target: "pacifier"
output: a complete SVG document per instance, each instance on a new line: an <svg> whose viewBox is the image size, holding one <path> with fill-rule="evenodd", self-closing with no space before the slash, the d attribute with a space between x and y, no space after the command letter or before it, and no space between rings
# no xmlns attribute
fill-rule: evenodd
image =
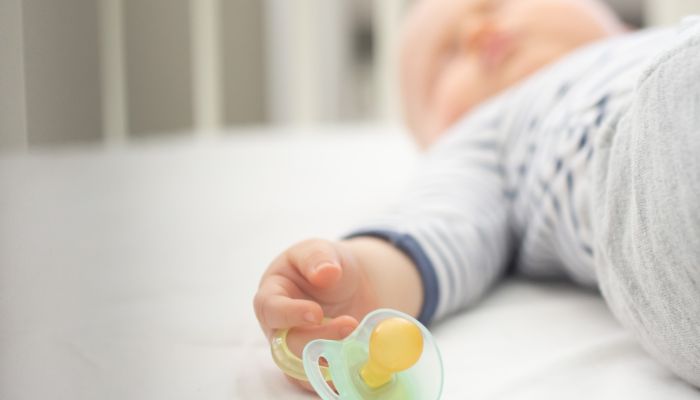
<svg viewBox="0 0 700 400"><path fill-rule="evenodd" d="M303 361L290 352L285 342L288 330L278 331L272 339L272 355L277 365L288 375L297 379L308 381L323 400L359 400L364 399L399 400L436 400L440 398L443 381L443 371L440 353L429 331L419 322L409 315L391 309L379 309L368 314L351 334L341 341L319 339L309 342L303 350ZM329 363L327 367L318 365L321 357ZM326 382L332 381L337 393Z"/></svg>

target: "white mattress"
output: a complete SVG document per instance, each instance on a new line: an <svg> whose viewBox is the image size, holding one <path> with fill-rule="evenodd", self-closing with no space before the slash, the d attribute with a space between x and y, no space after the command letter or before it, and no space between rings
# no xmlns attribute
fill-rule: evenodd
<svg viewBox="0 0 700 400"><path fill-rule="evenodd" d="M21 156L0 155L0 399L313 399L289 385L275 368L252 311L252 299L259 278L267 263L290 243L311 236L334 237L383 207L397 195L414 165L415 154L409 142L395 130L372 127L344 127L293 136L275 130L232 134L219 139L182 138L139 143L123 148L76 147ZM446 369L444 399L698 399L700 392L687 386L650 359L613 320L599 296L567 285L513 280L501 286L479 306L434 327Z"/></svg>

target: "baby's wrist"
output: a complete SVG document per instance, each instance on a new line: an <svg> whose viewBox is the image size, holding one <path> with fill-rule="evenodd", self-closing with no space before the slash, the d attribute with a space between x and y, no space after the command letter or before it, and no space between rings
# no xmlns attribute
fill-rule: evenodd
<svg viewBox="0 0 700 400"><path fill-rule="evenodd" d="M423 299L423 292L421 278L412 260L405 254L389 242L379 238L361 236L341 241L343 246L347 246L350 256L354 258L368 287L368 291L373 298L368 300L375 304L373 308L391 308L405 312L415 317L421 310Z"/></svg>

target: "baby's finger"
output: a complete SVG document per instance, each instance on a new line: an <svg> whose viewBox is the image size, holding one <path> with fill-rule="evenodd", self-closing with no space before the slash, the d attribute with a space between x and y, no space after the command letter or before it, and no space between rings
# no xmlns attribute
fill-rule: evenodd
<svg viewBox="0 0 700 400"><path fill-rule="evenodd" d="M287 254L288 262L295 268L313 285L320 288L326 288L330 287L339 281L342 276L342 270L341 257L336 248L329 241L313 239L302 242L291 249Z"/></svg>
<svg viewBox="0 0 700 400"><path fill-rule="evenodd" d="M287 278L280 276L270 276L260 287L254 299L254 308L259 322L267 334L274 329L283 329L293 327L320 323L323 317L323 311L320 305L312 301L298 298L298 288Z"/></svg>
<svg viewBox="0 0 700 400"><path fill-rule="evenodd" d="M294 299L280 295L273 295L266 298L261 306L262 322L264 326L273 329L283 329L300 326L319 324L323 317L323 311L320 305L310 300Z"/></svg>
<svg viewBox="0 0 700 400"><path fill-rule="evenodd" d="M358 325L358 321L354 318L350 316L341 316L326 322L319 326L301 327L290 330L287 337L287 344L290 350L298 356L301 356L304 347L310 340L320 339L339 340L344 338L350 334Z"/></svg>

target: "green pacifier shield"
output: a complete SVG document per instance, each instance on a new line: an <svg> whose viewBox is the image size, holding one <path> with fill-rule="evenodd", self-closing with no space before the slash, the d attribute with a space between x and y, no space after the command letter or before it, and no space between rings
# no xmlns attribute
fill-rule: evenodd
<svg viewBox="0 0 700 400"><path fill-rule="evenodd" d="M442 391L443 372L440 355L436 345L429 332L422 324L406 314L394 310L382 309L368 314L354 332L343 341L315 340L306 345L303 354L303 364L306 376L318 394L325 400L341 399L346 400L377 399L388 400L438 400ZM330 389L323 374L329 374L338 393ZM318 362L322 356L328 363L328 369L321 370Z"/></svg>

